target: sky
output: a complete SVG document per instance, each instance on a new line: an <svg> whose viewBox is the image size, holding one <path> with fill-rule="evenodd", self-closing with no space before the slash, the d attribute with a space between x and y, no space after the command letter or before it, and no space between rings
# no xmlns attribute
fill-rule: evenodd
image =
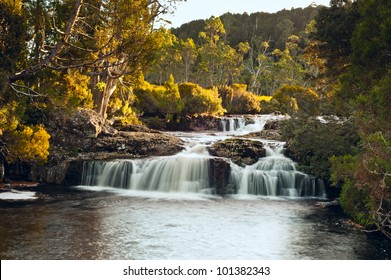
<svg viewBox="0 0 391 280"><path fill-rule="evenodd" d="M249 14L256 12L268 12L273 13L281 10L301 7L303 8L313 4L329 6L330 0L188 0L185 2L180 2L176 4L177 7L173 15L165 15L164 18L172 22L171 27L178 27L183 24L198 19L207 19L212 16L220 16L223 14L228 12L241 14L245 12Z"/></svg>

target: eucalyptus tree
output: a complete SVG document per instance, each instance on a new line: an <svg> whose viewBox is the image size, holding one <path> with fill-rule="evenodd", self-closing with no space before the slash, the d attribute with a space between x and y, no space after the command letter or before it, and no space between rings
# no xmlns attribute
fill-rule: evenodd
<svg viewBox="0 0 391 280"><path fill-rule="evenodd" d="M42 12L41 24L37 23L32 35L34 35L32 40L27 42L29 54L28 67L21 67L8 76L8 85L17 93L27 95L45 95L45 93L33 91L30 83L36 76L44 71L60 72L75 69L90 77L90 87L92 91L95 109L101 116L105 116L109 101L118 84L123 82L123 76L136 76L149 65L154 58L154 53L159 47L159 42L155 27L158 20L166 13L172 11L175 3L181 0L73 0L41 1L28 1L31 5L24 5L24 9L42 7Z"/></svg>
<svg viewBox="0 0 391 280"><path fill-rule="evenodd" d="M240 75L242 69L243 55L240 53L241 49L239 46L239 52L224 42L224 39L226 32L223 24L220 18L212 17L206 21L204 31L200 32L199 36L202 41L202 43L198 51L199 56L198 61L198 74L205 79L202 81L205 86L225 85L234 82Z"/></svg>

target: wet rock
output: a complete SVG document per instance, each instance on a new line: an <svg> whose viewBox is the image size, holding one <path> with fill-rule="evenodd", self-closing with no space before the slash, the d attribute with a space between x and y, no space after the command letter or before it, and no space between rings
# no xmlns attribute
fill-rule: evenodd
<svg viewBox="0 0 391 280"><path fill-rule="evenodd" d="M258 141L249 140L245 139L235 138L216 142L212 146L208 148L209 153L214 156L222 157L231 159L235 163L242 166L247 165L251 165L257 162L261 158L266 156L266 151L262 143Z"/></svg>
<svg viewBox="0 0 391 280"><path fill-rule="evenodd" d="M235 188L229 184L231 169L230 163L226 159L220 158L212 158L209 162L209 170L210 186L215 190L216 194L221 195L233 194L237 192Z"/></svg>
<svg viewBox="0 0 391 280"><path fill-rule="evenodd" d="M254 132L248 134L243 137L247 138L252 138L268 140L275 141L285 141L283 140L280 132L281 126L281 121L285 121L280 119L281 120L270 120L265 124L263 129L262 131Z"/></svg>

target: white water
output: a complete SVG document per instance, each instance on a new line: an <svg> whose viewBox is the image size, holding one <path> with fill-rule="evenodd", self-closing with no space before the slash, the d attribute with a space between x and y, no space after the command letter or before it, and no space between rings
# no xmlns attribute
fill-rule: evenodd
<svg viewBox="0 0 391 280"><path fill-rule="evenodd" d="M231 174L231 181L239 187L239 194L244 195L282 196L291 197L316 197L325 198L325 189L322 181L296 170L295 163L290 159L284 156L282 147L278 147L274 149L268 148L267 151L267 157L261 159L253 165L242 168L234 165Z"/></svg>
<svg viewBox="0 0 391 280"><path fill-rule="evenodd" d="M119 160L107 162L86 162L83 171L82 185L118 188L137 191L172 193L214 193L214 187L211 183L210 172L212 158L208 152L206 147L216 141L226 139L233 136L237 137L253 131L261 131L268 119L282 118L281 116L264 115L253 118L250 124L244 117L235 117L223 119L221 126L227 129L223 132L187 133L182 132L175 134L187 143L185 151L169 157L152 158L140 160ZM229 179L230 188L236 190L239 195L250 195L296 197L317 197L324 198L325 194L323 185L321 181L296 170L294 162L284 156L282 152L283 142L276 142L264 141L267 152L267 156L251 166L241 167L231 163L231 175Z"/></svg>

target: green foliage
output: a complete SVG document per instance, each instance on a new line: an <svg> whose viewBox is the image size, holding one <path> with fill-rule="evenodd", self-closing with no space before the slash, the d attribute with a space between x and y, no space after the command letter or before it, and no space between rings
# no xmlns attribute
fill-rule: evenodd
<svg viewBox="0 0 391 280"><path fill-rule="evenodd" d="M315 17L321 6L309 6L305 8L298 8L279 11L275 13L270 13L260 12L249 14L246 13L242 14L227 13L220 16L220 18L225 28L227 40L231 47L237 46L240 42L251 42L252 37L261 37L265 39L269 38L275 42L277 48L283 48L286 42L284 40L287 36L281 36L284 31L277 25L282 25L280 23L288 20L294 23L292 27L291 34L298 34L304 30L307 23ZM174 34L183 40L191 37L195 42L198 38L199 32L205 29L205 20L197 20L182 25L182 26L173 30Z"/></svg>
<svg viewBox="0 0 391 280"><path fill-rule="evenodd" d="M348 1L345 3L332 3L331 8L324 8L319 11L319 14L316 18L316 24L315 26L316 32L312 34L313 38L321 42L318 46L318 56L326 60L326 64L329 70L326 74L333 79L345 71L347 66L349 65L349 57L352 53L351 38L356 26L356 24L360 16L358 12L357 2Z"/></svg>
<svg viewBox="0 0 391 280"><path fill-rule="evenodd" d="M344 184L340 199L345 211L351 215L355 221L365 226L371 225L391 238L391 148L391 77L391 61L389 53L391 48L390 31L391 2L383 0L352 1L333 1L331 8L321 12L315 37L320 41L320 56L327 59L328 70L327 75L333 76L337 74L339 79L337 84L333 86L332 104L340 114L352 114L355 118L360 136L360 149L354 157L335 158L331 160L333 173L332 178L335 183Z"/></svg>
<svg viewBox="0 0 391 280"><path fill-rule="evenodd" d="M241 72L243 57L243 55L235 49L225 43L223 39L225 32L224 26L220 19L221 18L212 17L206 21L206 22L204 31L200 32L199 36L202 42L198 50L198 63L196 67L197 77L197 82L202 85L209 87L219 85L224 85L237 80Z"/></svg>
<svg viewBox="0 0 391 280"><path fill-rule="evenodd" d="M285 85L277 91L273 96L271 103L275 110L284 113L293 114L299 111L305 114L310 115L315 115L318 113L319 101L319 96L315 92L310 89L298 86Z"/></svg>
<svg viewBox="0 0 391 280"><path fill-rule="evenodd" d="M27 31L27 22L26 17L22 10L22 1L1 1L0 4L0 74L0 93L3 94L10 90L7 78L22 65L24 65L24 55L26 54L27 44L29 37Z"/></svg>
<svg viewBox="0 0 391 280"><path fill-rule="evenodd" d="M220 115L224 114L225 110L222 106L222 101L218 94L218 90L216 88L210 89L205 89L196 84L190 83L183 83L179 85L179 90L181 98L184 104L184 106L182 114L190 116L207 115Z"/></svg>
<svg viewBox="0 0 391 280"><path fill-rule="evenodd" d="M287 140L287 155L299 163L300 169L307 173L323 179L327 182L330 180L331 166L329 159L335 156L342 156L356 153L359 141L359 137L357 133L357 129L352 121L336 121L331 118L326 124L320 122L317 118L301 115L293 118L287 121L282 124L282 137Z"/></svg>

